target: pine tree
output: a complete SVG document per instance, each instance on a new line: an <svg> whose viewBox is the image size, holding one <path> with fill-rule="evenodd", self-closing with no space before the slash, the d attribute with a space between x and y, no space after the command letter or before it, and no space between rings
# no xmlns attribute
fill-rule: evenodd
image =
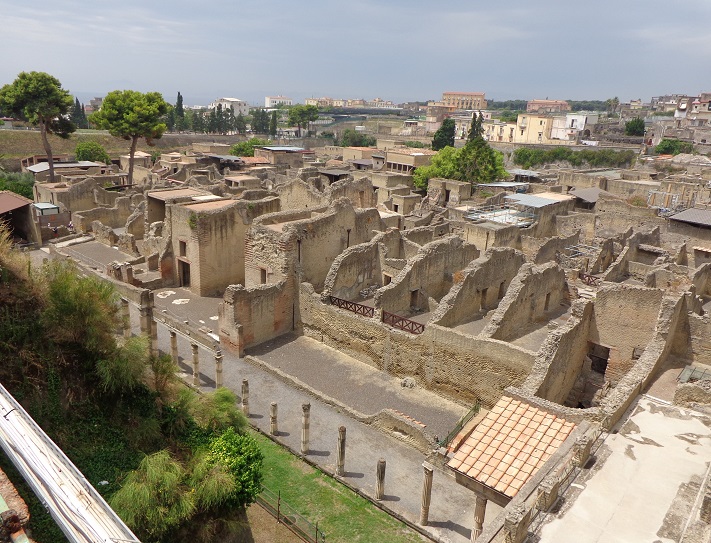
<svg viewBox="0 0 711 543"><path fill-rule="evenodd" d="M443 122L440 128L435 133L432 142L432 150L438 151L447 146L454 147L455 131L455 121L450 118L446 118Z"/></svg>
<svg viewBox="0 0 711 543"><path fill-rule="evenodd" d="M269 132L270 136L275 137L277 133L277 111L275 110L276 111L272 111L272 113L269 125Z"/></svg>

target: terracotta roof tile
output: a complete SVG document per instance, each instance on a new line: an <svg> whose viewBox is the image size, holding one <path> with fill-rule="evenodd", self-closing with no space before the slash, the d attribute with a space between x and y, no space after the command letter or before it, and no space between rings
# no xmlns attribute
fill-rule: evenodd
<svg viewBox="0 0 711 543"><path fill-rule="evenodd" d="M510 497L514 496L531 476L541 467L562 444L575 427L574 423L559 418L524 402L503 396L479 424L449 462L448 466Z"/></svg>

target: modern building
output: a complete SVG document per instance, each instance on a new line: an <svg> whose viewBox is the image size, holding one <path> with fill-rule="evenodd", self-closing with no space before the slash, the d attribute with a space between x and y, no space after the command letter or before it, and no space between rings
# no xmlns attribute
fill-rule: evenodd
<svg viewBox="0 0 711 543"><path fill-rule="evenodd" d="M273 108L278 107L282 105L289 106L293 105L293 101L291 98L279 95L280 96L269 96L265 97L265 108Z"/></svg>
<svg viewBox="0 0 711 543"><path fill-rule="evenodd" d="M235 116L239 115L240 113L244 116L249 114L249 106L247 102L239 99L233 98L218 98L209 105L209 109L216 109L221 105L223 110L232 109Z"/></svg>

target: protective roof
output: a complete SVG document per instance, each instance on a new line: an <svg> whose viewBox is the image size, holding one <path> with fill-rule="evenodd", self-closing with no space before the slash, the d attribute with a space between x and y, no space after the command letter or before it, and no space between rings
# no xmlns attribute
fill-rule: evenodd
<svg viewBox="0 0 711 543"><path fill-rule="evenodd" d="M532 477L557 450L575 428L574 424L522 401L503 396L463 443L447 465L453 469L509 497L514 497L525 483Z"/></svg>
<svg viewBox="0 0 711 543"><path fill-rule="evenodd" d="M711 226L711 210L709 210L690 208L669 217L669 219L703 226Z"/></svg>
<svg viewBox="0 0 711 543"><path fill-rule="evenodd" d="M32 201L18 194L8 191L0 191L0 214L2 214L28 205L32 203Z"/></svg>
<svg viewBox="0 0 711 543"><path fill-rule="evenodd" d="M540 208L557 203L556 199L554 200L526 194L516 194L514 195L510 195L505 197L505 199L528 207L536 208Z"/></svg>

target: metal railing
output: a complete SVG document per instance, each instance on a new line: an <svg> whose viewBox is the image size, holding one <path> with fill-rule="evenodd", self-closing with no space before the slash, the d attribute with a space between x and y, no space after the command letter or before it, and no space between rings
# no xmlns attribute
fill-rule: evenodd
<svg viewBox="0 0 711 543"><path fill-rule="evenodd" d="M415 334L419 334L425 331L425 325L416 322L400 316L383 310L382 313L382 322L395 328Z"/></svg>
<svg viewBox="0 0 711 543"><path fill-rule="evenodd" d="M584 283L591 286L599 286L601 282L601 278L588 274L584 272L579 272L579 277L582 281Z"/></svg>
<svg viewBox="0 0 711 543"><path fill-rule="evenodd" d="M448 446L451 442L459 433L464 427L468 423L479 413L480 409L480 403L481 402L477 401L470 411L465 414L447 436L438 442L439 447L443 447Z"/></svg>
<svg viewBox="0 0 711 543"><path fill-rule="evenodd" d="M375 308L367 306L354 302L338 298L333 296L329 296L330 303L342 309L345 309L354 313L368 317L374 317Z"/></svg>
<svg viewBox="0 0 711 543"><path fill-rule="evenodd" d="M264 487L262 491L257 497L257 503L261 506L282 524L302 540L308 543L326 543L326 538L324 532L319 529L317 524L313 524L307 520L292 507L282 500L279 491L276 493Z"/></svg>

